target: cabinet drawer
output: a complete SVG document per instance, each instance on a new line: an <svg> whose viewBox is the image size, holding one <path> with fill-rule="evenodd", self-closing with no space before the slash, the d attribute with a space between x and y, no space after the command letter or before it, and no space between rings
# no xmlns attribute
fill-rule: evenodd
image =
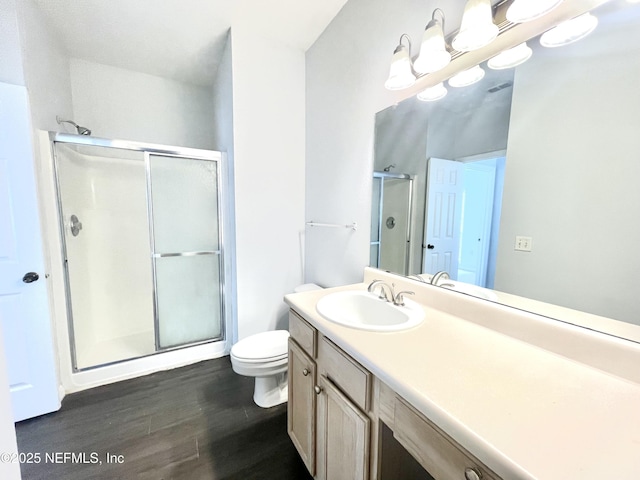
<svg viewBox="0 0 640 480"><path fill-rule="evenodd" d="M456 479L475 478L472 472L465 473L469 468L478 473L478 477L487 480L498 480L494 473L489 471L482 463L463 450L437 429L419 413L401 399L397 398L395 403L393 435L404 447L425 469L432 476L437 479Z"/></svg>
<svg viewBox="0 0 640 480"><path fill-rule="evenodd" d="M290 310L289 317L289 328L290 336L301 346L303 350L313 358L316 358L316 329L311 326L296 313L292 310Z"/></svg>
<svg viewBox="0 0 640 480"><path fill-rule="evenodd" d="M352 359L324 336L318 343L318 363L324 374L334 383L358 406L365 411L369 411L370 403L371 374L367 370Z"/></svg>

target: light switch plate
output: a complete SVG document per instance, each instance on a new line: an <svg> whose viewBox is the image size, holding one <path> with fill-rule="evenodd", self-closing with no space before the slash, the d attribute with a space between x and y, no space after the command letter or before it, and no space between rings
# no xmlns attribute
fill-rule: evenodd
<svg viewBox="0 0 640 480"><path fill-rule="evenodd" d="M521 236L516 236L515 243L515 249L516 251L520 251L531 252L532 250L532 239L531 237Z"/></svg>

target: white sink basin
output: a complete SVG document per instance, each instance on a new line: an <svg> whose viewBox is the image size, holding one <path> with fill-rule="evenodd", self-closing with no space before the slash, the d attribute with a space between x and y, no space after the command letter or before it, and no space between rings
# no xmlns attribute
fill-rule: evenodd
<svg viewBox="0 0 640 480"><path fill-rule="evenodd" d="M424 312L420 305L406 298L404 300L405 306L395 306L390 302L379 299L378 296L364 291L345 291L328 294L320 299L316 307L318 312L328 320L348 327L365 330L387 332L403 330L419 325L424 319Z"/></svg>
<svg viewBox="0 0 640 480"><path fill-rule="evenodd" d="M440 281L438 286L456 291L487 300L497 301L498 299L497 295L492 291L488 289L463 282L448 279Z"/></svg>

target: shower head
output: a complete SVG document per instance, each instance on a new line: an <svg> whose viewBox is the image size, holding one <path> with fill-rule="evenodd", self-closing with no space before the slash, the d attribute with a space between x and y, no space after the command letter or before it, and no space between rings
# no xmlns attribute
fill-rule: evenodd
<svg viewBox="0 0 640 480"><path fill-rule="evenodd" d="M61 119L59 116L56 116L56 120L58 124L67 123L68 123L72 125L76 128L78 134L81 135L89 135L91 134L91 130L87 128L77 125L74 121Z"/></svg>

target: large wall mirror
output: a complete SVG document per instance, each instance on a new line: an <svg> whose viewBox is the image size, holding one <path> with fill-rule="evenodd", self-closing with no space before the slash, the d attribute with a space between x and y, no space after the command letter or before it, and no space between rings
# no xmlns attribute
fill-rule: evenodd
<svg viewBox="0 0 640 480"><path fill-rule="evenodd" d="M478 288L485 298L536 311L538 301L625 322L620 335L640 341L640 286L640 91L640 5L621 0L614 0L593 11L600 21L595 31L576 43L556 48L542 48L537 38L529 41L534 56L516 69L495 71L483 65L487 75L475 85L457 89L448 86L448 96L431 103L411 98L376 114L373 206L372 211L371 265L406 275L431 274L445 269L453 279ZM388 218L408 220L403 234L391 235L385 230L403 225ZM412 189L397 188L402 178L411 179Z"/></svg>

